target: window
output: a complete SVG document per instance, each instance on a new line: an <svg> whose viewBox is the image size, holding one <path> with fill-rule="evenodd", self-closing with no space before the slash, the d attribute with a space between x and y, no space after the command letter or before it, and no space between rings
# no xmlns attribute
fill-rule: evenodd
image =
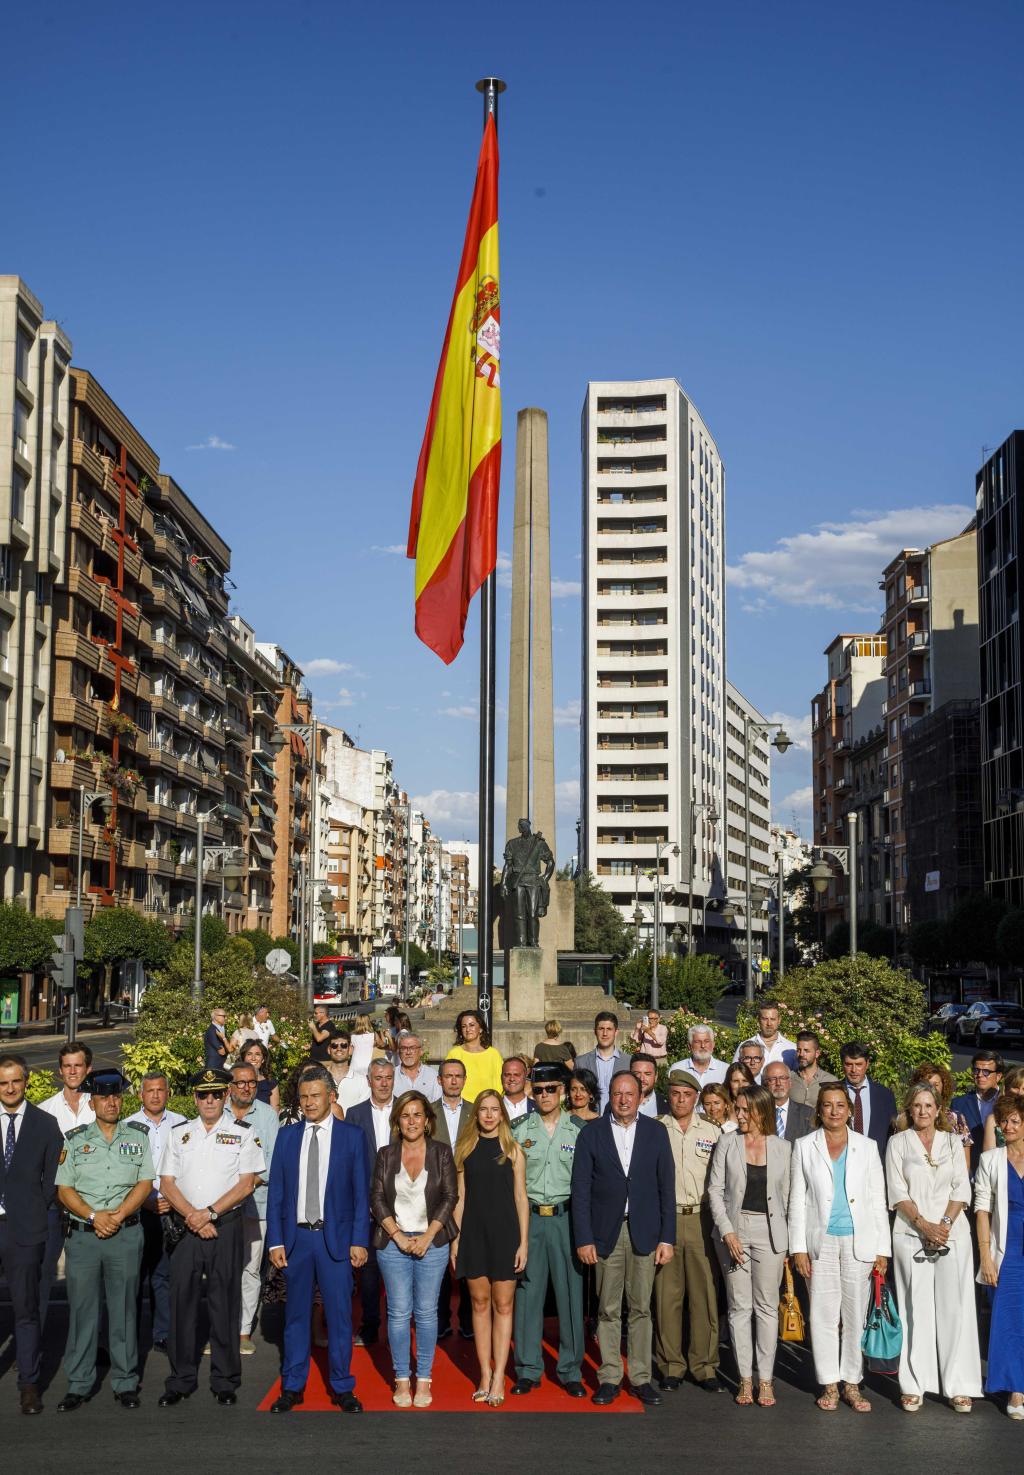
<svg viewBox="0 0 1024 1475"><path fill-rule="evenodd" d="M6 545L0 547L0 593L5 593L11 590L13 579L12 567L13 565L11 547Z"/></svg>
<svg viewBox="0 0 1024 1475"><path fill-rule="evenodd" d="M23 458L28 459L29 455L29 424L30 412L21 400L16 397L15 402L14 429L15 449Z"/></svg>
<svg viewBox="0 0 1024 1475"><path fill-rule="evenodd" d="M49 603L50 597L50 580L48 575L36 572L35 586L36 600L38 605L45 605Z"/></svg>
<svg viewBox="0 0 1024 1475"><path fill-rule="evenodd" d="M25 509L29 484L29 478L19 469L15 466L12 489L11 506L11 515L13 520L23 523L25 519Z"/></svg>
<svg viewBox="0 0 1024 1475"><path fill-rule="evenodd" d="M11 622L4 617L0 616L0 671L8 671L8 666Z"/></svg>
<svg viewBox="0 0 1024 1475"><path fill-rule="evenodd" d="M0 688L0 744L6 743L7 721L7 711L8 695L6 689Z"/></svg>

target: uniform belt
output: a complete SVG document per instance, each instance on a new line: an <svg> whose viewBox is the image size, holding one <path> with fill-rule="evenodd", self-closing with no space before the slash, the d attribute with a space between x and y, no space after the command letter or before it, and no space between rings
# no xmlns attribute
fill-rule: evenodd
<svg viewBox="0 0 1024 1475"><path fill-rule="evenodd" d="M699 1205L677 1206L676 1211L678 1215L688 1216L700 1213L703 1206Z"/></svg>
<svg viewBox="0 0 1024 1475"><path fill-rule="evenodd" d="M91 1223L70 1218L69 1227L71 1231L86 1232L90 1232L95 1233L95 1226ZM140 1223L140 1215L136 1214L123 1219L120 1224L122 1228L132 1227Z"/></svg>
<svg viewBox="0 0 1024 1475"><path fill-rule="evenodd" d="M310 1231L318 1231L322 1229L325 1221L321 1219L314 1222L309 1222L301 1221L297 1223L297 1228Z"/></svg>
<svg viewBox="0 0 1024 1475"><path fill-rule="evenodd" d="M530 1203L530 1212L541 1217L556 1217L569 1212L569 1199L558 1203L546 1204Z"/></svg>

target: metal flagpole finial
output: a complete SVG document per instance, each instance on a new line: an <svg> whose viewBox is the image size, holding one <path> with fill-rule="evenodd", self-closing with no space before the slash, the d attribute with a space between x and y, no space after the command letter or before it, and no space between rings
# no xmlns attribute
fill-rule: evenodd
<svg viewBox="0 0 1024 1475"><path fill-rule="evenodd" d="M476 83L476 90L483 94L484 104L485 121L488 114L493 114L497 122L498 97L506 90L507 84L502 80L496 77L486 77Z"/></svg>

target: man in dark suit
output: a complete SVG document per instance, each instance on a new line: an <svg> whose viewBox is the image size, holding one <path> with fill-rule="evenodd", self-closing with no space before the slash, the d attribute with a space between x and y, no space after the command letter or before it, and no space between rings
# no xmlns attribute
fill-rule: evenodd
<svg viewBox="0 0 1024 1475"><path fill-rule="evenodd" d="M281 1394L270 1411L284 1414L302 1402L310 1364L311 1322L315 1286L321 1288L327 1325L330 1384L334 1401L343 1412L361 1412L351 1371L352 1329L351 1321L352 1269L365 1264L370 1228L366 1148L358 1129L332 1115L337 1090L328 1071L313 1065L301 1073L297 1092L304 1121L285 1127L279 1133L270 1170L267 1212L267 1241L271 1263L285 1272L287 1291Z"/></svg>
<svg viewBox="0 0 1024 1475"><path fill-rule="evenodd" d="M791 1073L788 1066L780 1060L765 1066L762 1073L762 1084L769 1090L774 1102L776 1126L776 1135L791 1143L808 1134L814 1129L815 1113L806 1105L792 1101L790 1096L791 1082Z"/></svg>
<svg viewBox="0 0 1024 1475"><path fill-rule="evenodd" d="M1004 1063L1001 1056L979 1051L972 1056L971 1069L974 1090L967 1094L955 1097L951 1103L951 1111L964 1118L971 1132L971 1177L976 1172L983 1145L985 1122L992 1111L998 1096L1004 1070Z"/></svg>
<svg viewBox="0 0 1024 1475"><path fill-rule="evenodd" d="M875 1142L884 1164L887 1142L892 1132L897 1109L894 1095L889 1089L868 1079L870 1057L867 1045L857 1040L842 1045L840 1053L841 1067L853 1114L849 1124L856 1131L868 1136Z"/></svg>
<svg viewBox="0 0 1024 1475"><path fill-rule="evenodd" d="M621 1309L624 1290L628 1309L628 1360L633 1394L645 1404L658 1405L662 1400L651 1384L652 1340L651 1300L656 1268L674 1255L676 1210L674 1162L666 1129L660 1122L639 1114L640 1084L630 1071L615 1074L610 1085L611 1113L586 1124L576 1141L571 1198L574 1236L581 1263L595 1266L598 1297L599 1388L591 1400L598 1405L610 1404L619 1395L624 1371L621 1354Z"/></svg>
<svg viewBox="0 0 1024 1475"><path fill-rule="evenodd" d="M0 1266L8 1284L15 1325L15 1344L21 1412L30 1415L42 1412L38 1391L41 1363L40 1286L47 1237L48 1212L56 1199L55 1177L63 1146L63 1136L55 1119L25 1100L29 1069L22 1056L7 1054L0 1057Z"/></svg>
<svg viewBox="0 0 1024 1475"><path fill-rule="evenodd" d="M366 1148L367 1195L372 1177L377 1151L391 1141L390 1117L394 1102L395 1068L389 1061L373 1060L368 1071L369 1098L350 1108L344 1120L362 1131ZM379 1338L381 1283L376 1251L370 1242L360 1276L361 1324L355 1340L358 1347L374 1345Z"/></svg>
<svg viewBox="0 0 1024 1475"><path fill-rule="evenodd" d="M458 1058L443 1061L439 1068L438 1076L442 1094L434 1106L436 1121L434 1140L448 1145L454 1154L459 1134L472 1112L472 1105L462 1097L466 1076L465 1065ZM446 1266L439 1293L438 1312L438 1341L451 1336L454 1329L452 1323L452 1278L450 1263ZM467 1281L463 1279L459 1283L458 1319L460 1336L465 1340L473 1340L472 1310Z"/></svg>
<svg viewBox="0 0 1024 1475"><path fill-rule="evenodd" d="M655 1058L642 1052L637 1052L630 1058L628 1068L636 1078L641 1088L641 1097L638 1114L654 1118L668 1114L668 1102L666 1097L656 1089L658 1063Z"/></svg>
<svg viewBox="0 0 1024 1475"><path fill-rule="evenodd" d="M204 1054L204 1069L223 1068L228 1052L228 1043L226 1035L226 1011L222 1008L215 1008L211 1014L211 1021L204 1034L203 1042Z"/></svg>
<svg viewBox="0 0 1024 1475"><path fill-rule="evenodd" d="M577 1069L588 1069L596 1076L599 1089L599 1110L604 1111L608 1105L610 1080L617 1071L629 1069L629 1057L617 1049L618 1018L611 1010L601 1010L594 1019L595 1048L578 1056L575 1063Z"/></svg>

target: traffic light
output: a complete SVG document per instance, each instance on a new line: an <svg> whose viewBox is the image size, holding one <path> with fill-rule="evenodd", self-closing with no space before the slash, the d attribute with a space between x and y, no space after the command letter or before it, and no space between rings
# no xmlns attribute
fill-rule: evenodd
<svg viewBox="0 0 1024 1475"><path fill-rule="evenodd" d="M51 955L50 972L56 989L70 991L75 988L75 958L73 946L66 946L73 940L66 934L60 940L62 946L55 948Z"/></svg>

